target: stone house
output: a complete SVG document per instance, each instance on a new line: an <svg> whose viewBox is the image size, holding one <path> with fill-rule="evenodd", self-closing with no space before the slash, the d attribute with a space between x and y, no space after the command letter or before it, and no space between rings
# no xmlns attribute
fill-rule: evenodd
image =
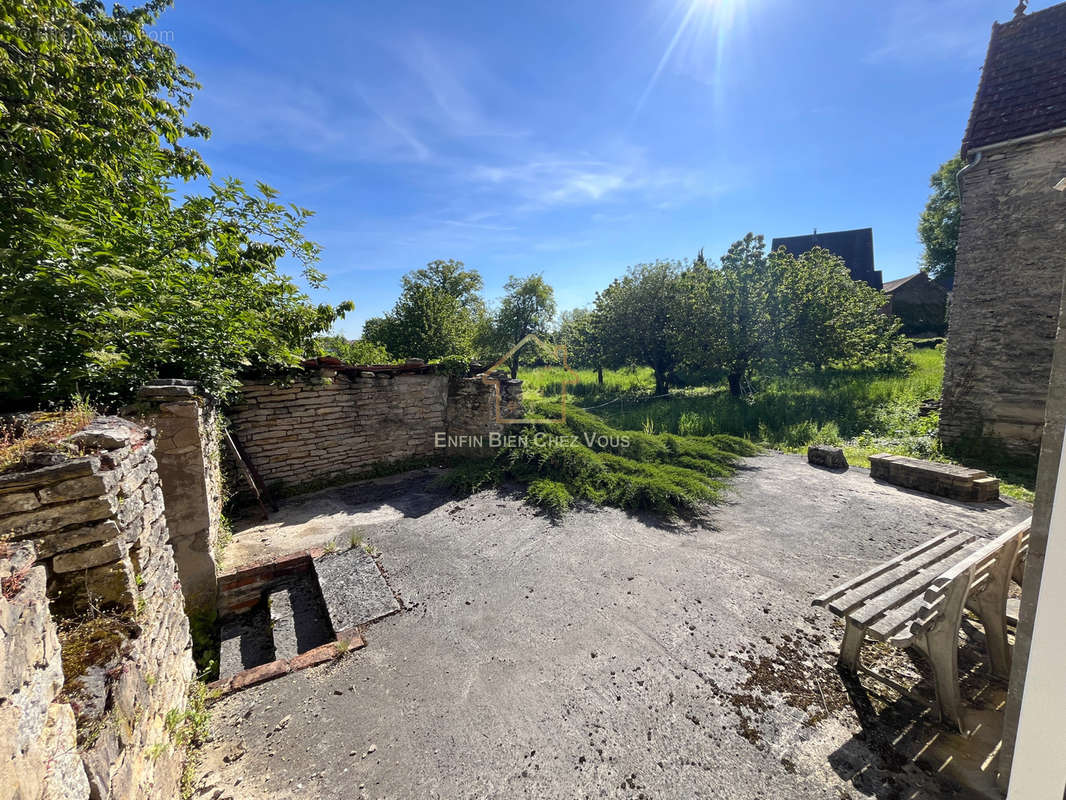
<svg viewBox="0 0 1066 800"><path fill-rule="evenodd" d="M962 455L986 455L1032 467L1039 453L1057 319L1066 271L1066 196L1061 190L1066 172L1066 2L1028 15L1022 2L1011 21L993 26L988 52L962 148L965 166L958 176L961 196L961 222L947 348L940 435L947 449Z"/></svg>
<svg viewBox="0 0 1066 800"><path fill-rule="evenodd" d="M888 311L902 320L904 333L910 336L943 336L948 328L946 316L948 292L941 283L930 279L925 271L885 283L882 291L889 296Z"/></svg>
<svg viewBox="0 0 1066 800"><path fill-rule="evenodd" d="M830 232L815 232L809 235L773 238L770 249L775 250L783 246L787 251L795 256L802 255L816 246L824 248L843 259L854 280L863 281L875 289L882 290L883 282L882 272L874 268L873 232L871 228Z"/></svg>

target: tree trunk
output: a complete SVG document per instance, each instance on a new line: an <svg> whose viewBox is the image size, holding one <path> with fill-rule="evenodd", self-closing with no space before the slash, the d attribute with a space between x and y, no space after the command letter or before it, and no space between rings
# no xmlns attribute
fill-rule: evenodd
<svg viewBox="0 0 1066 800"><path fill-rule="evenodd" d="M733 372L728 375L728 379L730 392L733 397L740 397L741 393L741 384L743 376L743 372Z"/></svg>
<svg viewBox="0 0 1066 800"><path fill-rule="evenodd" d="M603 369L602 365L597 367L597 381L599 385L603 385L604 382Z"/></svg>
<svg viewBox="0 0 1066 800"><path fill-rule="evenodd" d="M510 364L510 371L511 379L517 379L519 367L519 357L516 353L511 359Z"/></svg>
<svg viewBox="0 0 1066 800"><path fill-rule="evenodd" d="M655 395L660 395L668 393L669 387L667 379L664 373L663 373L658 370L655 371L655 381L656 385L655 390Z"/></svg>

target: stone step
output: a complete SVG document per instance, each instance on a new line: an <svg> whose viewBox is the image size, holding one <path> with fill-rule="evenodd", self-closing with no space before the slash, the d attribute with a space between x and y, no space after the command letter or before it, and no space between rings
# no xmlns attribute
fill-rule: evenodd
<svg viewBox="0 0 1066 800"><path fill-rule="evenodd" d="M381 573L375 560L361 547L356 546L344 552L325 555L315 560L313 565L333 629L339 634L398 611L400 606Z"/></svg>
<svg viewBox="0 0 1066 800"><path fill-rule="evenodd" d="M313 575L303 575L270 592L267 602L275 650L275 657L279 659L289 659L335 639L326 608Z"/></svg>
<svg viewBox="0 0 1066 800"><path fill-rule="evenodd" d="M220 636L220 655L219 674L220 678L228 678L245 669L274 661L276 657L268 610L265 603L259 603L248 611L223 621Z"/></svg>

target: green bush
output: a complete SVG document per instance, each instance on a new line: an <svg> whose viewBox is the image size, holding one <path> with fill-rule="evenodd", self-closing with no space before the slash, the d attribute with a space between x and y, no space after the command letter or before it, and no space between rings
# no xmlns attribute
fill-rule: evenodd
<svg viewBox="0 0 1066 800"><path fill-rule="evenodd" d="M574 499L567 488L563 483L554 480L541 478L531 482L527 490L525 499L529 504L539 507L552 516L560 516L573 505Z"/></svg>
<svg viewBox="0 0 1066 800"><path fill-rule="evenodd" d="M593 414L568 407L565 421L524 426L515 432L518 444L500 449L493 457L463 462L441 479L444 484L463 494L511 481L528 484L526 500L554 514L560 514L579 500L631 510L653 510L669 516L688 516L696 513L703 505L719 501L739 457L754 454L758 449L748 441L727 435L681 437L615 429ZM562 410L560 402L530 399L527 412L539 418L561 418Z"/></svg>

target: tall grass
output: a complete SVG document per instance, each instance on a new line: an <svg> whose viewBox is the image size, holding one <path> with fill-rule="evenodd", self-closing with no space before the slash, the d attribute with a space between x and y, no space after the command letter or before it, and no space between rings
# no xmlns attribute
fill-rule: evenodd
<svg viewBox="0 0 1066 800"><path fill-rule="evenodd" d="M917 350L910 355L912 369L908 374L894 375L855 371L839 371L763 379L761 388L752 396L740 399L732 397L724 387L706 390L683 391L672 397L644 402L614 403L596 410L616 427L688 435L733 434L776 445L798 447L819 438L848 439L869 432L875 435L912 435L928 433L928 423L919 423L918 410L921 400L940 397L944 354L935 350Z"/></svg>
<svg viewBox="0 0 1066 800"><path fill-rule="evenodd" d="M594 412L618 429L685 435L730 434L770 443L800 446L824 430L824 435L849 438L869 431L879 435L900 431L911 433L919 404L923 399L940 397L944 355L939 350L915 350L910 354L911 371L896 375L859 371L839 371L760 379L756 393L742 400L732 397L724 386L675 390L669 398L651 398L655 380L649 367L604 372L604 385L597 384L594 370L578 370L578 382L567 386L567 394L582 408L606 402ZM558 397L565 372L558 369L524 370L521 374L526 392L545 397Z"/></svg>
<svg viewBox="0 0 1066 800"><path fill-rule="evenodd" d="M594 407L591 412L616 429L690 437L732 435L778 449L797 451L815 443L842 445L851 464L867 467L870 453L887 452L945 461L937 438L938 414L919 414L922 400L940 398L944 361L942 349L916 349L909 355L910 369L900 375L861 371L830 371L779 377L762 376L755 381L755 393L744 398L733 398L721 383L672 391L669 398L653 398L654 382L650 368L604 372L605 384L597 385L594 371L579 371L577 384L566 387L571 406ZM1018 472L1003 464L967 463L999 475L1003 492L1020 499L1032 500L1033 475ZM559 392L562 370L523 370L526 392L533 396L556 397Z"/></svg>
<svg viewBox="0 0 1066 800"><path fill-rule="evenodd" d="M603 370L604 383L600 384L596 370L576 370L568 371L556 367L522 368L518 377L524 381L524 390L548 398L560 396L565 379L567 396L575 400L575 405L586 406L616 399L623 396L651 396L655 385L653 371L648 367L629 367L618 370Z"/></svg>

